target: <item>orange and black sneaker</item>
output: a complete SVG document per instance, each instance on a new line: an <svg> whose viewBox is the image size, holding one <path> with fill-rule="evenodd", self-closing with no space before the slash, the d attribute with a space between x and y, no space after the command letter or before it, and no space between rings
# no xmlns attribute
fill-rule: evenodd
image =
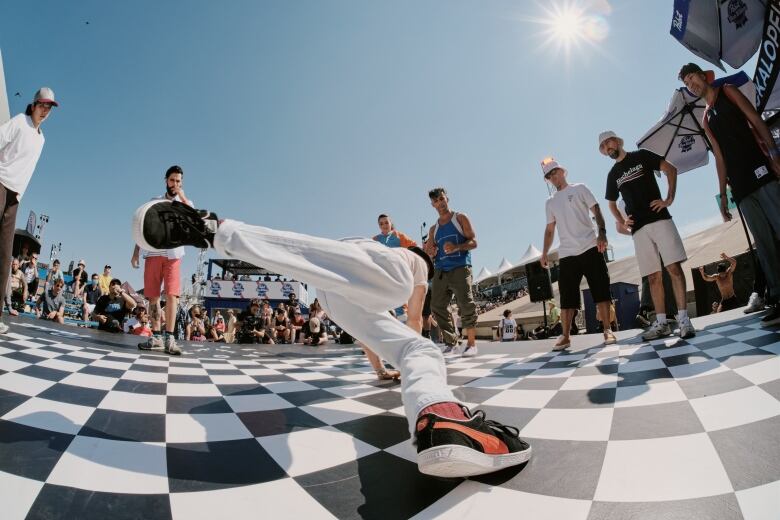
<svg viewBox="0 0 780 520"><path fill-rule="evenodd" d="M418 455L418 469L425 474L442 477L464 477L489 473L529 461L532 451L530 445L519 438L519 431L516 427L504 425L492 420L486 420L484 411L478 410L472 414L465 406L464 410L470 418L464 421L446 418L431 413L420 416L417 420L416 435Z"/></svg>

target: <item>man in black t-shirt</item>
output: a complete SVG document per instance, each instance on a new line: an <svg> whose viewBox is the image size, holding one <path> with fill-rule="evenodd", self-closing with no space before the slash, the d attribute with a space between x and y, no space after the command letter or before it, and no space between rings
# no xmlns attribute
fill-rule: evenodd
<svg viewBox="0 0 780 520"><path fill-rule="evenodd" d="M730 185L733 196L755 240L758 259L767 281L770 311L761 321L761 326L770 326L780 323L780 265L779 254L774 238L780 234L780 151L767 126L751 102L735 86L727 84L720 87L712 87L712 71L704 72L697 64L689 63L680 69L679 78L693 94L705 100L707 104L702 120L702 125L711 144L719 180L721 212L725 222L731 220L726 193L726 183Z"/></svg>
<svg viewBox="0 0 780 520"><path fill-rule="evenodd" d="M613 132L608 131L599 135L599 151L616 161L607 177L606 198L609 202L610 209L618 224L630 230L635 247L635 253L641 277L647 276L656 313L656 320L642 336L644 340L652 340L672 334L665 312L662 270L665 266L671 278L678 309L678 319L681 339L695 336L695 330L687 314L686 295L686 282L681 266L687 257L680 235L667 209L675 198L677 169L661 157L647 150L625 152L622 139ZM656 171L664 172L669 186L667 197L663 199L654 175ZM617 201L621 196L625 203L625 216L618 207Z"/></svg>
<svg viewBox="0 0 780 520"><path fill-rule="evenodd" d="M100 297L95 305L94 314L96 321L98 321L98 329L111 332L123 332L123 323L128 314L134 309L136 305L135 301L122 287L121 281L117 279L112 279L109 284L109 293Z"/></svg>
<svg viewBox="0 0 780 520"><path fill-rule="evenodd" d="M262 317L260 314L260 301L254 298L247 309L243 311L237 316L236 332L236 342L245 344L258 343L263 343L272 344L274 343L270 333L264 326Z"/></svg>

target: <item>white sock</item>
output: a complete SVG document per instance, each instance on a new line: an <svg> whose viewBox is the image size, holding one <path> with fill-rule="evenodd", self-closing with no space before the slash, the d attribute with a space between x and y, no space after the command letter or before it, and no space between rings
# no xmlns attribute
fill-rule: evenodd
<svg viewBox="0 0 780 520"><path fill-rule="evenodd" d="M662 324L668 323L667 322L667 317L665 313L657 313L656 315L656 319L657 323Z"/></svg>
<svg viewBox="0 0 780 520"><path fill-rule="evenodd" d="M687 310L679 310L678 313L678 321L686 320L688 319L688 315Z"/></svg>

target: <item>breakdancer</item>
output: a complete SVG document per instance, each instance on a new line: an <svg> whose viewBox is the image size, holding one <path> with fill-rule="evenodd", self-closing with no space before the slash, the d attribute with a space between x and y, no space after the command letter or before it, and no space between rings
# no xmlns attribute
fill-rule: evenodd
<svg viewBox="0 0 780 520"><path fill-rule="evenodd" d="M239 259L305 281L318 289L318 297L329 316L352 335L401 370L402 378L402 397L412 437L417 446L419 470L425 474L444 477L463 477L488 473L527 462L531 454L531 446L521 439L517 428L486 419L482 409L472 412L457 400L447 386L445 364L440 350L429 340L391 316L387 311L408 301L417 286L426 283L431 271L429 260L419 253L402 248L389 248L373 240L360 238L335 240L255 226L232 220L218 220L216 214L173 201L150 201L136 210L132 225L133 239L146 250L166 249L187 245L202 248L212 247L225 257Z"/></svg>

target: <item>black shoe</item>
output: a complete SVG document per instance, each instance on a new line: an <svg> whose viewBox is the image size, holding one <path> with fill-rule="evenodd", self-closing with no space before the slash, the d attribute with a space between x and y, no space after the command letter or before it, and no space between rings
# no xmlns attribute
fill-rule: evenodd
<svg viewBox="0 0 780 520"><path fill-rule="evenodd" d="M176 201L156 200L145 204L137 209L134 215L132 229L134 239L139 246L148 250L156 250L169 249L187 245L199 248L206 248L213 247L214 236L218 227L217 215L204 210L197 210L187 205Z"/></svg>
<svg viewBox="0 0 780 520"><path fill-rule="evenodd" d="M503 425L495 421L485 419L485 411L477 410L473 415L464 406L464 410L471 418L465 421L444 418L430 413L417 418L416 435L418 454L418 467L421 473L442 477L464 477L494 472L509 467L521 464L529 460L532 452L530 445L519 438L519 430L515 427Z"/></svg>
<svg viewBox="0 0 780 520"><path fill-rule="evenodd" d="M760 323L762 327L767 327L775 325L780 324L780 304L776 303L770 307L769 311L762 319Z"/></svg>

